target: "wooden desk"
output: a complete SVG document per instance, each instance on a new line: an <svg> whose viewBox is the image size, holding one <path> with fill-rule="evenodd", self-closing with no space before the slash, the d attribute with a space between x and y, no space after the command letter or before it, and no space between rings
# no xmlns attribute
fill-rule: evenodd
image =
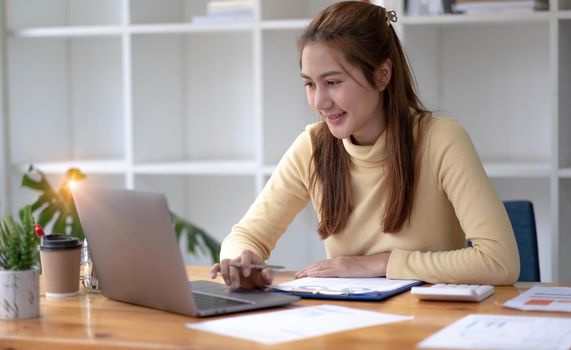
<svg viewBox="0 0 571 350"><path fill-rule="evenodd" d="M121 348L140 349L268 349L270 346L188 329L184 325L189 322L199 322L203 320L113 301L98 294L85 293L83 289L79 296L62 299L47 299L41 291L41 316L35 319L14 321L0 321L0 349L117 349ZM414 316L414 320L344 332L270 347L274 349L414 349L417 343L449 324L470 313L547 316L571 316L565 313L523 312L504 308L500 305L533 284L519 284L510 287L496 287L496 294L481 303L441 302L422 302L405 293L381 302L345 302L310 300L303 300L286 308L291 308L328 303L383 312ZM207 267L188 267L190 280L209 279ZM280 273L275 280L282 281L290 279L292 274Z"/></svg>

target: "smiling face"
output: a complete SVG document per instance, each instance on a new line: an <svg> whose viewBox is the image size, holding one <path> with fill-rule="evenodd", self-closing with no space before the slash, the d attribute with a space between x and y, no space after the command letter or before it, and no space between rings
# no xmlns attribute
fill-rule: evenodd
<svg viewBox="0 0 571 350"><path fill-rule="evenodd" d="M369 145L376 141L384 129L384 119L382 107L382 88L373 87L366 79L361 69L357 66L348 62L342 55L322 42L314 42L306 45L303 49L301 57L301 75L305 85L308 103L321 117L327 124L330 131L336 138L341 139L351 137L354 144Z"/></svg>

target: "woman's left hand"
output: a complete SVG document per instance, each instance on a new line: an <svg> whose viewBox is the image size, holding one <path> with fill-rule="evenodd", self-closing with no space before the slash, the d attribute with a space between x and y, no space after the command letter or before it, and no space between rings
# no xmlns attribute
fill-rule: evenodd
<svg viewBox="0 0 571 350"><path fill-rule="evenodd" d="M386 269L391 252L373 255L365 256L341 256L319 262L306 267L296 273L295 278L312 277L373 277L386 276Z"/></svg>

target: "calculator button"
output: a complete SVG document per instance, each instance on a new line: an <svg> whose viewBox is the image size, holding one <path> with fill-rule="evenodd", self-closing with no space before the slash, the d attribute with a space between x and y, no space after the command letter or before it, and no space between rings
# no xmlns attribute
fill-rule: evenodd
<svg viewBox="0 0 571 350"><path fill-rule="evenodd" d="M478 302L483 300L494 293L494 287L490 285L442 284L437 284L429 287L414 287L411 289L411 293L418 298L422 300L433 300L456 301L467 301Z"/></svg>

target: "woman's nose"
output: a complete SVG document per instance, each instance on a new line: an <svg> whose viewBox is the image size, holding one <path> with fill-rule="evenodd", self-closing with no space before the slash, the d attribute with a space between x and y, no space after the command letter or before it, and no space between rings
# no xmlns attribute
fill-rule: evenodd
<svg viewBox="0 0 571 350"><path fill-rule="evenodd" d="M314 106L316 110L325 110L329 109L333 106L333 102L330 97L326 89L323 89L317 88L315 93L314 102Z"/></svg>

